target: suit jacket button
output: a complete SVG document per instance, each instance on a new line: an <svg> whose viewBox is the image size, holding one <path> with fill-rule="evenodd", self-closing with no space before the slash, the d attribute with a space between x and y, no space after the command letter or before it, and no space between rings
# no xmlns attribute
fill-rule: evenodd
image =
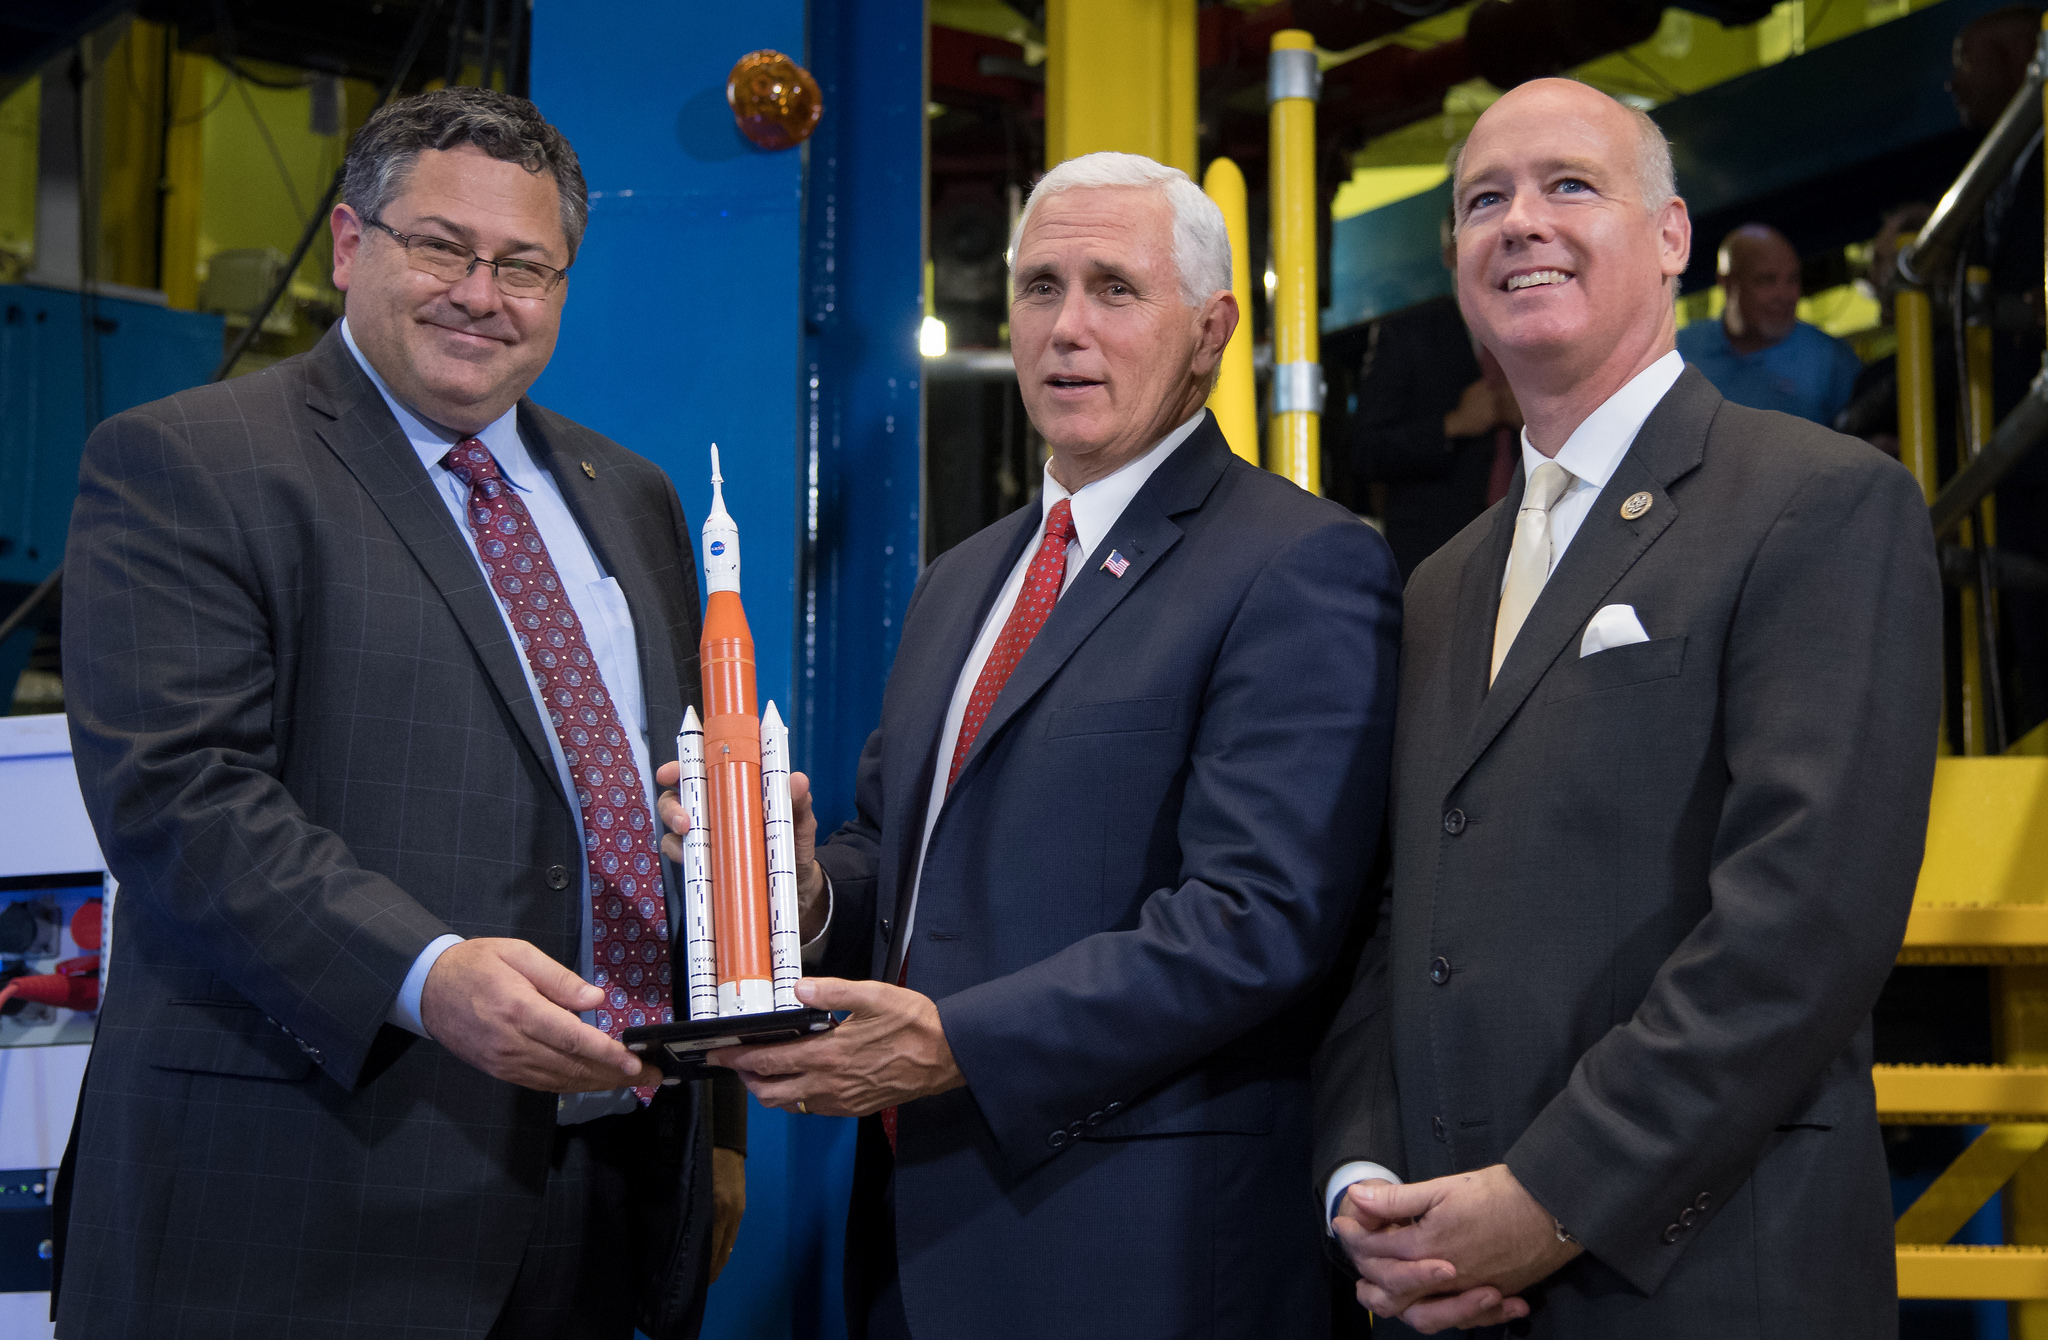
<svg viewBox="0 0 2048 1340"><path fill-rule="evenodd" d="M1069 1137L1077 1138L1088 1128L1085 1119L1075 1121L1068 1127L1066 1132Z"/></svg>
<svg viewBox="0 0 2048 1340"><path fill-rule="evenodd" d="M1706 1212L1711 1202L1711 1193L1701 1192L1693 1203L1693 1209L1700 1212Z"/></svg>
<svg viewBox="0 0 2048 1340"><path fill-rule="evenodd" d="M1100 1110L1092 1113L1086 1118L1085 1125L1089 1128L1093 1128L1099 1126L1105 1118L1105 1113Z"/></svg>
<svg viewBox="0 0 2048 1340"><path fill-rule="evenodd" d="M1113 1117L1122 1110L1125 1106L1121 1100L1117 1100L1106 1104L1103 1110L1104 1117Z"/></svg>
<svg viewBox="0 0 2048 1340"><path fill-rule="evenodd" d="M1681 1226L1688 1229L1697 1222L1698 1212L1688 1206L1681 1211L1678 1217L1678 1221Z"/></svg>
<svg viewBox="0 0 2048 1340"><path fill-rule="evenodd" d="M880 920L879 925L882 935L887 936L891 934L892 923L887 917Z"/></svg>
<svg viewBox="0 0 2048 1340"><path fill-rule="evenodd" d="M1057 1129L1050 1133L1047 1139L1048 1145L1055 1150L1062 1149L1069 1141L1070 1137L1064 1129Z"/></svg>
<svg viewBox="0 0 2048 1340"><path fill-rule="evenodd" d="M1431 1116L1431 1128L1434 1138L1440 1142L1447 1142L1447 1128L1441 1116Z"/></svg>
<svg viewBox="0 0 2048 1340"><path fill-rule="evenodd" d="M1450 980L1452 970L1450 964L1446 958L1439 956L1432 959L1429 966L1429 978L1433 983L1442 986Z"/></svg>
<svg viewBox="0 0 2048 1340"><path fill-rule="evenodd" d="M1662 1235L1662 1241L1667 1245L1675 1244L1684 1230L1679 1224L1674 1223L1667 1226Z"/></svg>
<svg viewBox="0 0 2048 1340"><path fill-rule="evenodd" d="M549 889L558 891L568 888L569 878L568 872L563 865L557 864L549 866L545 874L545 881Z"/></svg>
<svg viewBox="0 0 2048 1340"><path fill-rule="evenodd" d="M1456 836L1460 834L1466 829L1467 817L1461 808L1453 808L1444 815L1443 822L1444 831L1449 835Z"/></svg>

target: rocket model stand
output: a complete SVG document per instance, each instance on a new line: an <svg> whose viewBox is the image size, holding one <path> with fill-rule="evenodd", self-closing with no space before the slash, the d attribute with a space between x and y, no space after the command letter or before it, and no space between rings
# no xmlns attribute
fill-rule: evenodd
<svg viewBox="0 0 2048 1340"><path fill-rule="evenodd" d="M712 880L709 849L710 824L703 759L703 729L694 707L686 709L683 725L677 741L680 772L678 795L692 825L683 839L684 855L682 866L684 942L686 953L689 1019L715 1018L719 1011L712 909Z"/></svg>
<svg viewBox="0 0 2048 1340"><path fill-rule="evenodd" d="M774 1005L778 1011L801 1007L794 990L802 975L797 880L795 864L793 809L790 787L788 731L772 701L767 704L761 720L762 776L769 877L769 916Z"/></svg>
<svg viewBox="0 0 2048 1340"><path fill-rule="evenodd" d="M692 824L683 846L684 934L689 993L689 1020L626 1030L622 1039L631 1051L651 1055L670 1076L685 1072L713 1048L793 1039L834 1026L830 1012L802 1007L794 992L801 973L788 732L773 704L757 718L754 646L740 597L739 529L724 506L717 446L711 446L714 498L703 532L707 595L700 652L704 717L688 712L678 738L679 796Z"/></svg>

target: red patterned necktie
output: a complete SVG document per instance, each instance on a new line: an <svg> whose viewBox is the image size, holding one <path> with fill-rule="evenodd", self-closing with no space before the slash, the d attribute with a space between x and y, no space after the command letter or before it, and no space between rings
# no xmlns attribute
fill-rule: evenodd
<svg viewBox="0 0 2048 1340"><path fill-rule="evenodd" d="M570 772L581 812L591 893L594 981L608 996L595 1015L596 1027L617 1039L625 1028L673 1021L665 891L659 870L658 839L629 743L584 633L529 510L505 481L486 446L469 437L450 450L440 463L471 490L467 515L492 586L513 625ZM645 1103L655 1086L636 1090Z"/></svg>
<svg viewBox="0 0 2048 1340"><path fill-rule="evenodd" d="M1032 561L1007 620L978 677L962 719L947 778L948 792L956 781L972 745L1002 689L1060 598L1063 589L1068 546L1077 538L1069 499L1060 499L1047 513L1041 545ZM892 1151L897 1143L898 1109L892 1106L881 1111L882 1125ZM907 947L898 978L899 987L907 982Z"/></svg>
<svg viewBox="0 0 2048 1340"><path fill-rule="evenodd" d="M972 745L1000 693L1059 598L1064 580L1067 548L1077 537L1069 500L1061 499L1048 512L1041 544L1031 563L1011 612L978 677L963 717L948 772L948 791L956 781Z"/></svg>

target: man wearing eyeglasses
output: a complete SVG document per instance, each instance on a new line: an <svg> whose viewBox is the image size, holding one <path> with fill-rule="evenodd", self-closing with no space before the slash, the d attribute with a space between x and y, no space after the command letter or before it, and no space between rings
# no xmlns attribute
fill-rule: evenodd
<svg viewBox="0 0 2048 1340"><path fill-rule="evenodd" d="M522 98L457 87L397 102L374 115L354 142L332 228L346 317L311 353L115 417L87 444L67 570L66 684L80 783L120 896L118 942L60 1196L57 1325L61 1337L450 1335L503 1340L693 1336L743 1201L743 1096L734 1082L661 1088L617 1040L623 1027L670 1017L672 897L656 846L649 784L695 691L699 606L687 527L673 486L654 465L525 398L552 354L588 204L574 149Z"/></svg>

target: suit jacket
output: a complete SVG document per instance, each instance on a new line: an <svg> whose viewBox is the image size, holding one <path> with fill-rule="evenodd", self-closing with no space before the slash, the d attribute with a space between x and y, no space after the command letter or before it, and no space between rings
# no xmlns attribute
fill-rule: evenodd
<svg viewBox="0 0 2048 1340"><path fill-rule="evenodd" d="M1926 508L1907 472L1864 444L1787 416L1732 405L1689 367L1648 419L1554 571L1489 691L1485 675L1520 486L1420 569L1409 587L1395 771L1393 905L1318 1062L1318 1177L1350 1158L1377 1160L1413 1181L1503 1162L1587 1252L1532 1293L1531 1336L1872 1337L1895 1332L1892 1215L1872 1091L1869 1013L1903 936L1924 837L1940 697L1940 595ZM1581 633L1597 608L1632 604L1650 639L1580 658ZM1640 493L1651 505L1632 521L1619 508Z"/></svg>
<svg viewBox="0 0 2048 1340"><path fill-rule="evenodd" d="M1014 564L1043 528L1038 500L937 559L914 591L880 720L859 765L858 816L818 852L836 890L827 970L893 981L907 952L910 987L934 998L967 1087L903 1106L894 1187L901 1290L917 1335L1190 1337L1307 1334L1325 1323L1317 1219L1298 1178L1308 1171L1307 1053L1318 1028L1312 992L1350 923L1377 835L1389 743L1399 607L1393 565L1382 540L1348 512L1232 457L1212 416L1157 468L1064 593L997 699L938 818L926 852L912 948L902 934L944 716L977 631ZM1121 578L1101 566L1113 549L1131 563Z"/></svg>
<svg viewBox="0 0 2048 1340"><path fill-rule="evenodd" d="M486 1077L437 1044L384 1022L420 950L441 933L524 938L567 965L578 962L581 857L574 815L496 599L411 445L335 331L307 356L118 415L88 442L70 537L64 647L71 729L82 792L120 893L110 975L77 1123L58 1301L59 1334L82 1337L482 1337L506 1298L535 1221L554 1135L555 1097ZM519 426L634 613L653 761L668 760L685 700L696 698L699 609L689 539L675 489L657 468L601 436L523 400ZM665 1166L647 1173L643 1314L660 1335L694 1334L708 1259L708 1138L698 1095L685 1088L657 1103Z"/></svg>

